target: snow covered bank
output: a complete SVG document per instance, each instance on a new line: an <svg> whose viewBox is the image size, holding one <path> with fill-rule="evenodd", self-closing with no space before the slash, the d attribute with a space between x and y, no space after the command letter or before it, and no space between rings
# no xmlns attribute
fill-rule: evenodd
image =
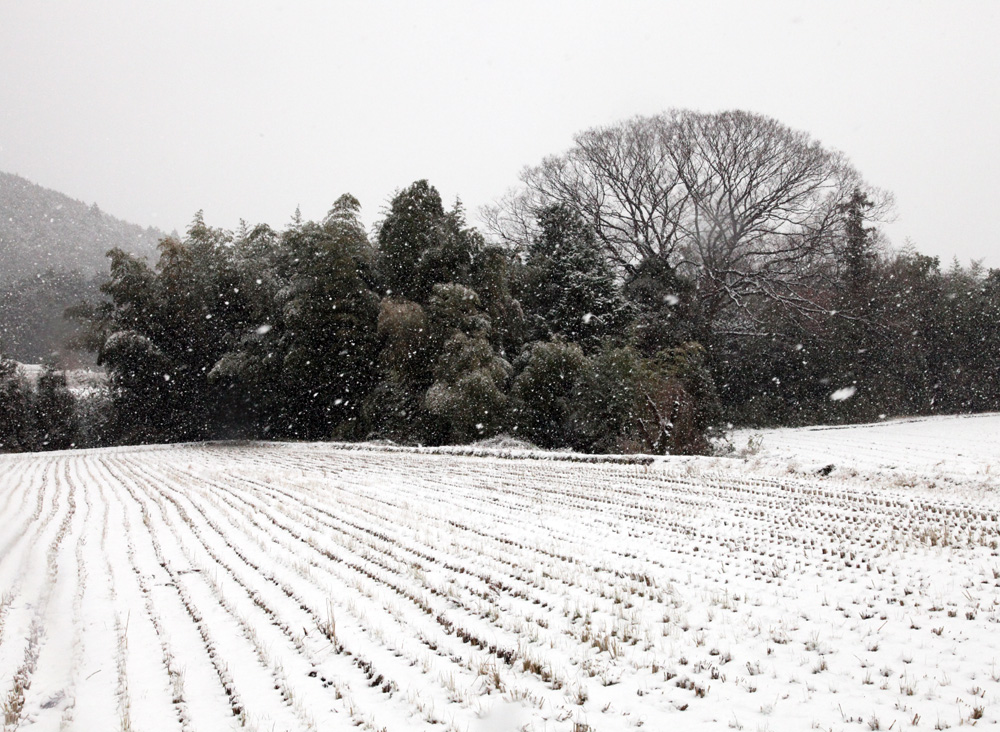
<svg viewBox="0 0 1000 732"><path fill-rule="evenodd" d="M738 430L730 438L735 449L756 463L780 464L797 472L824 471L837 478L883 481L888 485L936 488L982 488L990 490L1000 487L1000 413L889 420L873 424L764 430Z"/></svg>

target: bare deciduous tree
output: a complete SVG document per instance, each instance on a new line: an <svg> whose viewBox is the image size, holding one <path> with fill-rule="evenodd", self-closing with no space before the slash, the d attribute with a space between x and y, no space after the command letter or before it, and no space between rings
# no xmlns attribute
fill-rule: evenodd
<svg viewBox="0 0 1000 732"><path fill-rule="evenodd" d="M615 125L591 129L576 136L574 146L563 155L551 157L521 173L523 186L486 212L488 227L510 244L528 241L537 211L554 203L569 204L592 224L609 257L626 277L646 259L659 258L697 282L700 301L710 321L751 327L760 307L779 306L810 318L826 309L814 296L818 285L836 264L838 248L844 246L844 205L857 190L863 190L885 210L889 198L866 185L843 155L826 149L808 136L767 117L746 112L701 113L675 110L651 117L637 117Z"/></svg>
<svg viewBox="0 0 1000 732"><path fill-rule="evenodd" d="M626 270L649 257L672 258L675 252L679 227L688 198L669 146L670 124L662 117L638 117L610 126L591 129L576 136L574 147L563 155L547 157L539 166L524 169L521 176L524 188L510 192L496 205L485 210L488 227L508 244L519 245L531 239L537 213L558 202L569 205L594 227L596 235L615 265Z"/></svg>

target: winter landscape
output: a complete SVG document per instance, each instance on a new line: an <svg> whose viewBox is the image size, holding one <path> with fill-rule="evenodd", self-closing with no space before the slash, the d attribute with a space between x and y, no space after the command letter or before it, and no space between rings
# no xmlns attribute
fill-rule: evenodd
<svg viewBox="0 0 1000 732"><path fill-rule="evenodd" d="M999 2L868 1L614 0L178 2L0 2L0 732L506 732L954 730L1000 723L1000 261L995 210L1000 194Z"/></svg>
<svg viewBox="0 0 1000 732"><path fill-rule="evenodd" d="M996 478L1000 416L978 415L821 430L780 430L755 433L729 458L600 458L493 448L425 449L343 444L216 443L1 456L0 470L0 661L4 729L252 730L521 730L735 729L756 730L944 729L996 723L1000 716L1000 562Z"/></svg>

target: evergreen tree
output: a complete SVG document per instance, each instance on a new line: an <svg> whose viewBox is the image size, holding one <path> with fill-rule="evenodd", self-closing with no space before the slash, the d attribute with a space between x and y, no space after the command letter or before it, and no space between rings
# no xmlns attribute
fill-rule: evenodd
<svg viewBox="0 0 1000 732"><path fill-rule="evenodd" d="M378 298L366 285L360 274L368 265L368 243L358 216L358 203L353 197L344 196L337 201L322 225L307 223L287 232L285 243L295 263L283 304L284 342L286 350L282 369L286 379L287 409L291 415L298 436L316 438L329 436L336 425L340 436L357 435L362 402L372 385L377 344Z"/></svg>
<svg viewBox="0 0 1000 732"><path fill-rule="evenodd" d="M435 284L453 282L468 284L473 260L483 244L481 236L466 227L464 215L460 203L450 212L445 213L438 191L425 180L420 180L397 194L392 200L388 214L379 226L378 241L378 264L380 280L386 293L395 298L423 303L429 298Z"/></svg>
<svg viewBox="0 0 1000 732"><path fill-rule="evenodd" d="M514 296L515 279L524 268L512 253L497 246L484 246L474 259L471 275L471 286L480 297L483 312L491 320L490 340L500 357L509 358L519 352L525 337L525 316L520 303Z"/></svg>
<svg viewBox="0 0 1000 732"><path fill-rule="evenodd" d="M848 291L855 301L862 300L867 293L875 261L873 237L875 229L865 225L868 212L873 209L874 204L860 188L854 188L851 197L839 207L844 217L844 241L841 257L843 272L842 276Z"/></svg>
<svg viewBox="0 0 1000 732"><path fill-rule="evenodd" d="M76 445L79 431L77 420L75 399L67 386L65 371L57 371L47 365L39 377L36 397L34 401L34 417L37 447L43 450L58 450L67 449Z"/></svg>
<svg viewBox="0 0 1000 732"><path fill-rule="evenodd" d="M580 379L573 408L572 420L577 430L576 448L603 454L621 452L630 446L632 436L636 431L636 420L641 411L641 398L640 385L643 368L643 359L637 351L628 347L622 348L606 347L589 358Z"/></svg>
<svg viewBox="0 0 1000 732"><path fill-rule="evenodd" d="M574 405L582 396L580 380L587 366L587 360L579 345L557 341L536 341L527 344L514 364L515 375L511 389L512 421L519 436L542 447L549 448L575 446L578 429L574 421Z"/></svg>
<svg viewBox="0 0 1000 732"><path fill-rule="evenodd" d="M722 408L713 378L707 365L705 348L695 342L688 342L674 348L660 352L654 362L659 376L667 381L669 402L669 417L662 435L665 451L671 454L706 454L711 448L709 440L713 435L722 435ZM647 403L659 417L665 413L668 406L662 403L656 404L651 394L644 397Z"/></svg>
<svg viewBox="0 0 1000 732"><path fill-rule="evenodd" d="M246 307L243 321L223 337L223 352L208 374L209 382L230 396L234 411L243 416L241 433L251 436L264 437L284 434L282 426L287 427L285 380L282 370L285 347L282 341L284 326L279 294L286 292L294 263L277 232L265 224L252 227L242 226L228 254L240 294Z"/></svg>
<svg viewBox="0 0 1000 732"><path fill-rule="evenodd" d="M136 442L205 438L225 430L226 423L241 423L242 415L233 412L230 394L217 392L207 377L225 351L230 334L245 327L251 311L246 296L239 288L239 275L230 261L231 234L208 227L199 211L183 241L168 237L160 242L160 260L154 273L143 263L120 252L112 252L111 280L101 288L111 299L110 305L98 314L104 335L99 360L109 369L115 413L113 429L123 441Z"/></svg>
<svg viewBox="0 0 1000 732"><path fill-rule="evenodd" d="M380 344L379 355L380 379L363 404L363 417L372 436L404 442L426 443L436 439L433 421L425 408L424 395L433 380L432 367L435 354L432 346L429 322L424 308L415 302L398 301L386 296L380 303L377 324L377 332Z"/></svg>
<svg viewBox="0 0 1000 732"><path fill-rule="evenodd" d="M31 449L33 442L30 426L31 416L31 395L30 390L16 362L0 354L0 452L15 452Z"/></svg>
<svg viewBox="0 0 1000 732"><path fill-rule="evenodd" d="M618 332L626 319L626 307L618 290L613 271L597 243L592 230L569 207L557 205L544 209L538 216L539 233L532 241L527 253L525 280L519 295L529 319L532 339L542 340L555 336L578 343L589 349L596 348L601 338Z"/></svg>
<svg viewBox="0 0 1000 732"><path fill-rule="evenodd" d="M505 387L511 371L509 363L495 353L489 339L491 327L490 319L480 309L480 301L477 292L458 284L435 285L429 304L432 343L441 344L434 351L439 354L433 369L434 381L427 391L424 402L428 412L442 421L443 441L464 442L496 434L503 427L507 400Z"/></svg>
<svg viewBox="0 0 1000 732"><path fill-rule="evenodd" d="M242 422L241 415L233 413L233 406L228 393L217 393L207 377L225 351L227 336L247 322L245 296L238 291L239 279L229 259L232 237L228 232L207 226L198 211L183 241L166 238L160 245L161 256L157 267L156 290L161 307L161 318L149 337L168 362L165 384L168 439L203 439L225 430L228 424Z"/></svg>
<svg viewBox="0 0 1000 732"><path fill-rule="evenodd" d="M156 331L161 315L155 285L155 275L145 263L118 249L108 253L111 260L111 277L100 289L112 299L107 306L93 310L93 328L98 344L98 363L108 369L112 410L108 428L113 440L128 443L152 441L163 437L169 362L146 334Z"/></svg>
<svg viewBox="0 0 1000 732"><path fill-rule="evenodd" d="M461 443L495 435L504 425L507 400L505 389L510 373L510 365L494 353L488 340L481 336L470 336L457 331L445 343L434 369L435 380L426 393L425 404L429 413L442 420L444 442Z"/></svg>
<svg viewBox="0 0 1000 732"><path fill-rule="evenodd" d="M651 356L659 351L677 346L683 343L702 340L708 336L706 324L698 306L694 285L666 261L658 257L651 257L642 261L626 280L623 290L623 296L629 304L634 315L630 328L631 337L634 344L644 355Z"/></svg>
<svg viewBox="0 0 1000 732"><path fill-rule="evenodd" d="M580 436L580 448L599 453L699 454L710 451L709 439L722 419L712 378L705 365L703 349L697 344L689 343L659 354L654 358L645 358L632 347L604 349L591 358L582 374L574 408L574 420Z"/></svg>

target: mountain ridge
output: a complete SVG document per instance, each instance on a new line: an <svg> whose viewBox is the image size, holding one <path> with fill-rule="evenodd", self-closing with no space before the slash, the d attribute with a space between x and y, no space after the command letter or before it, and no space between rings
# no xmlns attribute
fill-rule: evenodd
<svg viewBox="0 0 1000 732"><path fill-rule="evenodd" d="M16 174L0 171L0 286L9 285L27 276L32 276L51 270L68 272L77 271L85 275L100 275L108 270L107 250L117 247L140 256L153 257L157 243L166 234L152 227L143 227L120 219L102 211L96 203L90 205L54 190L46 188Z"/></svg>
<svg viewBox="0 0 1000 732"><path fill-rule="evenodd" d="M63 318L64 309L82 302L100 300L99 284L110 274L107 251L117 247L155 263L157 242L166 235L156 229L129 223L104 212L95 204L88 204L14 174L0 171L0 353L30 363L47 359L58 352L66 356L67 344L79 333L78 325ZM78 353L71 361L90 359Z"/></svg>

